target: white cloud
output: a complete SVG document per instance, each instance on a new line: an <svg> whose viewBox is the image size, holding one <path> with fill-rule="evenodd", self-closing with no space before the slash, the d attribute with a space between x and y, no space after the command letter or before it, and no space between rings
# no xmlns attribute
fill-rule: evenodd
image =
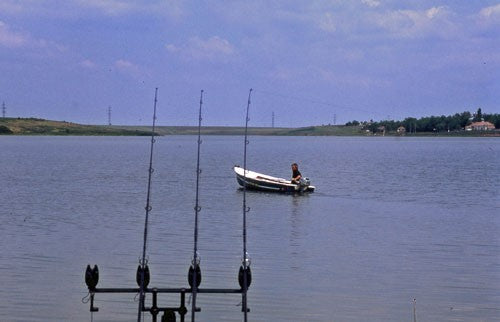
<svg viewBox="0 0 500 322"><path fill-rule="evenodd" d="M178 17L182 16L184 12L183 7L183 1L179 0L171 0L167 1L161 0L144 0L140 1L136 0L73 0L77 4L73 10L83 8L96 10L107 15L116 16L140 13L156 14L169 16L170 17Z"/></svg>
<svg viewBox="0 0 500 322"><path fill-rule="evenodd" d="M129 61L121 59L119 59L114 64L117 69L123 72L130 72L135 73L140 71L139 67Z"/></svg>
<svg viewBox="0 0 500 322"><path fill-rule="evenodd" d="M323 15L319 22L319 28L325 31L330 32L335 32L336 30L336 25L334 21L334 19L331 13L328 12Z"/></svg>
<svg viewBox="0 0 500 322"><path fill-rule="evenodd" d="M12 31L7 24L3 23L5 22L0 21L0 45L6 47L10 48L21 47L25 45L28 41L28 36L19 32Z"/></svg>
<svg viewBox="0 0 500 322"><path fill-rule="evenodd" d="M123 59L118 59L120 60L115 61L114 66L120 73L130 76L134 78L141 79L146 78L150 76L150 73L146 70L138 65L133 63L133 62Z"/></svg>
<svg viewBox="0 0 500 322"><path fill-rule="evenodd" d="M4 22L0 21L0 45L9 48L24 48L43 49L47 51L47 53L62 52L66 50L65 46L58 44L54 42L39 38L40 39L35 38L28 33L16 31L14 31Z"/></svg>
<svg viewBox="0 0 500 322"><path fill-rule="evenodd" d="M361 0L362 3L368 5L370 7L378 7L380 5L380 1L374 0Z"/></svg>
<svg viewBox="0 0 500 322"><path fill-rule="evenodd" d="M425 11L425 14L428 19L433 19L437 17L439 17L439 15L443 13L444 9L444 7L433 7Z"/></svg>
<svg viewBox="0 0 500 322"><path fill-rule="evenodd" d="M91 11L110 16L116 16L143 13L167 16L171 18L176 18L181 17L184 13L185 2L181 0L78 0L47 0L43 1L29 0L0 0L0 13L5 14L12 15L62 17L71 17L75 18L80 17Z"/></svg>
<svg viewBox="0 0 500 322"><path fill-rule="evenodd" d="M82 61L79 64L80 66L85 68L92 69L96 67L98 65L92 61L88 59L86 59Z"/></svg>
<svg viewBox="0 0 500 322"><path fill-rule="evenodd" d="M234 52L234 48L228 41L217 36L214 36L206 40L196 38L191 39L191 43L196 47L202 50L202 55L210 55L217 54L230 55Z"/></svg>
<svg viewBox="0 0 500 322"><path fill-rule="evenodd" d="M81 10L75 10L75 0L47 0L43 1L25 0L0 0L0 12L3 14L13 16L44 16L59 17L71 15L76 16L82 14Z"/></svg>
<svg viewBox="0 0 500 322"><path fill-rule="evenodd" d="M482 21L489 22L497 23L500 22L500 4L497 4L497 5L484 8L480 10L479 15Z"/></svg>
<svg viewBox="0 0 500 322"><path fill-rule="evenodd" d="M273 79L276 80L286 81L290 80L295 79L297 75L297 71L290 69L292 68L276 67L268 72L268 76Z"/></svg>
<svg viewBox="0 0 500 322"><path fill-rule="evenodd" d="M80 7L96 9L110 15L117 15L126 13L130 11L134 8L134 4L128 1L118 0L78 0L77 3Z"/></svg>
<svg viewBox="0 0 500 322"><path fill-rule="evenodd" d="M500 15L500 4L497 4L497 5L484 8L480 11L480 14L485 17L488 17Z"/></svg>
<svg viewBox="0 0 500 322"><path fill-rule="evenodd" d="M185 58L194 59L201 59L216 60L222 57L226 58L233 55L236 52L232 44L227 40L217 36L213 36L205 40L198 37L190 38L186 44L180 47L172 44L167 44L166 48L169 52L179 54Z"/></svg>
<svg viewBox="0 0 500 322"><path fill-rule="evenodd" d="M19 1L6 0L2 0L0 3L0 11L4 14L15 14L20 13L24 11L23 5L20 4Z"/></svg>
<svg viewBox="0 0 500 322"><path fill-rule="evenodd" d="M438 7L434 7L426 10L401 10L391 11L381 14L375 14L373 19L375 24L387 30L396 36L406 38L415 38L436 35L443 37L449 37L456 31L456 27L449 17L450 17L450 12L447 7L442 6Z"/></svg>
<svg viewBox="0 0 500 322"><path fill-rule="evenodd" d="M362 74L340 72L336 72L328 69L321 69L316 71L316 75L322 80L334 84L337 86L345 86L361 88L367 89L370 88L386 88L390 86L391 82L385 79L378 77L370 76Z"/></svg>
<svg viewBox="0 0 500 322"><path fill-rule="evenodd" d="M166 47L166 49L170 52L174 53L180 51L180 48L179 48L172 44L167 44Z"/></svg>

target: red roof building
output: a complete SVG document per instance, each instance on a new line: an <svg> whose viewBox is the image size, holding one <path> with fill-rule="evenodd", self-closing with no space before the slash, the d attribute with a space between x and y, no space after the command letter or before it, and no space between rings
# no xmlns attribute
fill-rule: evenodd
<svg viewBox="0 0 500 322"><path fill-rule="evenodd" d="M466 131L473 131L471 130L478 131L482 131L495 130L495 125L490 122L483 121L479 122L474 122L467 126L465 128Z"/></svg>

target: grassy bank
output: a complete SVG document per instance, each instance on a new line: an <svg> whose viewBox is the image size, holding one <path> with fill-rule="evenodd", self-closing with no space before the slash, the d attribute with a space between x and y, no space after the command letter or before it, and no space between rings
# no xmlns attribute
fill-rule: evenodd
<svg viewBox="0 0 500 322"><path fill-rule="evenodd" d="M291 136L315 136L330 135L343 136L354 136L363 134L357 127L335 126L310 126L312 127L290 128L253 127L248 127L248 135ZM201 133L204 135L244 135L245 127L214 126L205 126L201 128ZM194 126L158 126L155 131L160 135L194 135L198 133L198 128ZM136 129L147 131L148 127L126 126L118 126L116 127L129 130Z"/></svg>
<svg viewBox="0 0 500 322"><path fill-rule="evenodd" d="M145 136L151 134L151 126L126 126L114 125L110 126L98 125L83 125L70 122L48 120L33 118L0 118L0 135L69 135L92 136ZM327 125L323 126L315 126L295 128L286 128L252 127L248 128L248 135L291 136L382 136L382 133L373 133L367 132L358 126L333 125ZM473 131L456 131L454 132L421 132L414 134L405 134L405 136L437 136L441 137L462 136L500 136L500 131L485 131L481 132ZM158 126L155 131L159 135L194 135L198 133L198 128L194 126ZM243 127L211 126L205 126L201 128L202 135L243 135L245 130ZM386 132L384 136L402 136L395 132Z"/></svg>
<svg viewBox="0 0 500 322"><path fill-rule="evenodd" d="M98 136L139 136L150 135L150 131L145 131L138 129L123 129L109 126L83 125L70 122L48 120L33 118L0 118L0 134L25 135L75 135Z"/></svg>
<svg viewBox="0 0 500 322"><path fill-rule="evenodd" d="M99 125L83 125L70 122L48 120L33 118L0 118L0 134L25 135L80 135L97 136L106 135L117 136L121 135L138 136L151 134L151 126L127 126L113 125L109 126ZM300 136L343 135L348 136L359 135L363 135L357 127L336 126L312 126L314 127L290 128L248 127L248 135L292 136ZM194 135L198 133L198 128L195 126L157 126L155 132L159 135ZM241 127L219 126L205 126L201 128L202 135L244 135L245 128Z"/></svg>

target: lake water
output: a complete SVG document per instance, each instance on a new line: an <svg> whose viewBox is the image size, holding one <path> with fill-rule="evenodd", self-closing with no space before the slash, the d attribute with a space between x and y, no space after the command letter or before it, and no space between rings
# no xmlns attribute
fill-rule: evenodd
<svg viewBox="0 0 500 322"><path fill-rule="evenodd" d="M417 321L500 321L500 140L496 138L250 137L248 168L280 177L290 177L290 163L296 162L317 188L316 193L301 196L248 192L247 202L251 209L248 215L248 248L252 261L253 281L249 291L249 321L413 321L413 302L416 298ZM81 302L87 291L83 276L87 264L98 264L100 271L99 287L135 287L135 273L142 250L149 150L149 137L26 137L4 136L0 138L0 321L90 321L89 305ZM187 287L187 271L192 256L195 186L196 136L167 136L158 138L155 148L148 251L152 287ZM206 136L202 145L199 247L203 277L202 288L237 288L237 274L242 254L242 192L238 187L231 166L243 163L243 137ZM201 295L197 301L202 310L197 316L198 321L242 321L239 295ZM97 294L94 321L133 321L136 317L137 304L133 295ZM178 306L178 296L159 296L161 306Z"/></svg>

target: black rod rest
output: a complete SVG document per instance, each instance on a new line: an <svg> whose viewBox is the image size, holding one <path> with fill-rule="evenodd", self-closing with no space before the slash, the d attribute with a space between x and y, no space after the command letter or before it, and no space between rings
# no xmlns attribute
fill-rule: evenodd
<svg viewBox="0 0 500 322"><path fill-rule="evenodd" d="M188 271L188 283L191 288L191 291L193 295L193 300L192 311L196 312L200 312L201 308L197 307L195 301L196 294L198 291L199 286L201 283L202 277L201 273L201 269L199 265L197 263L193 262L194 263L190 265L190 267ZM193 291L193 284L195 284L195 288Z"/></svg>
<svg viewBox="0 0 500 322"><path fill-rule="evenodd" d="M250 266L247 266L245 267L242 265L239 270L238 279L239 284L242 289L245 287L245 283L246 285L247 290L248 289L252 281L252 276Z"/></svg>
<svg viewBox="0 0 500 322"><path fill-rule="evenodd" d="M86 271L85 274L85 282L89 289L89 291L91 291L96 288L99 278L99 271L97 265L94 265L94 268L91 269L90 265L87 265Z"/></svg>
<svg viewBox="0 0 500 322"><path fill-rule="evenodd" d="M164 313L160 320L163 322L176 322L176 312L180 317L180 322L185 322L185 316L188 312L186 305L186 293L193 293L193 287L185 288L148 288L145 282L144 294L152 294L152 300L151 307L145 307L145 296L140 304L141 312L150 312L153 322L156 322L160 313ZM140 292L140 288L97 288L98 278L98 269L96 264L92 270L88 264L85 274L85 279L90 295L90 312L98 312L99 308L94 305L94 295L98 293L123 293L136 294ZM180 294L180 305L177 307L166 307L158 306L158 295L159 293ZM196 287L196 292L200 294L245 294L243 287L238 289L222 288L211 288L201 289ZM143 271L138 269L137 276L144 272L144 279L149 282L149 269L147 265ZM247 290L250 285L251 279L250 267L247 265ZM200 269L198 265L197 269L193 269L193 273ZM195 308L197 312L202 310L199 308ZM201 282L201 275L197 282ZM251 311L247 307L247 312Z"/></svg>
<svg viewBox="0 0 500 322"><path fill-rule="evenodd" d="M146 287L149 285L150 279L150 275L149 266L147 265L146 264L144 268L141 267L141 265L138 265L136 276L136 280L137 284L140 288L141 284L142 281L145 288Z"/></svg>
<svg viewBox="0 0 500 322"><path fill-rule="evenodd" d="M198 288L201 283L201 279L202 279L200 266L196 264L192 264L189 269L188 274L188 283L192 289L193 285L193 283L195 280L196 278L196 288Z"/></svg>
<svg viewBox="0 0 500 322"><path fill-rule="evenodd" d="M98 308L94 306L94 298L96 287L98 283L99 277L99 273L98 266L94 264L94 268L90 269L92 268L88 264L85 273L85 282L89 290L90 298L90 311L93 312L97 312Z"/></svg>

